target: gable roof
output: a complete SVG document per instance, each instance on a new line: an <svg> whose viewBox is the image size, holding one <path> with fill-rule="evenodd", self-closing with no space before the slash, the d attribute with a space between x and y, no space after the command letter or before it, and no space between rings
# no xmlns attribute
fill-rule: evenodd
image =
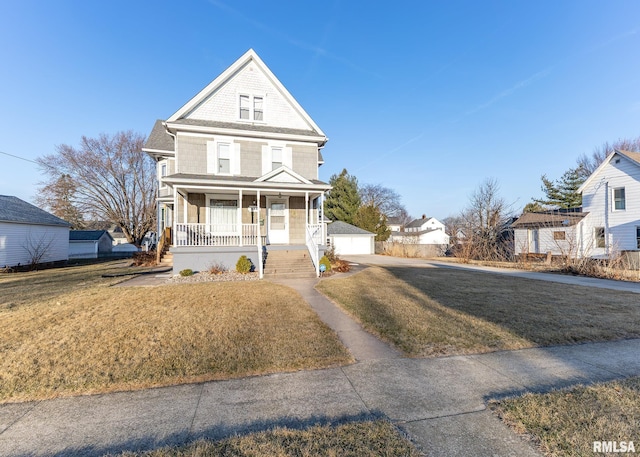
<svg viewBox="0 0 640 457"><path fill-rule="evenodd" d="M317 125L260 58L253 49L249 49L248 51L177 111L166 121L169 123L174 123L184 118L219 89L227 83L231 78L248 65L253 62L256 66L266 77L270 82L289 104L303 119L313 133L326 139L326 135ZM237 124L245 130L251 125Z"/></svg>
<svg viewBox="0 0 640 457"><path fill-rule="evenodd" d="M576 225L590 213L586 212L555 211L547 211L543 212L525 212L510 225L514 228L541 227L564 227Z"/></svg>
<svg viewBox="0 0 640 457"><path fill-rule="evenodd" d="M60 226L68 227L71 225L60 218L41 209L16 197L0 195L0 222L10 222L15 223L39 225Z"/></svg>
<svg viewBox="0 0 640 457"><path fill-rule="evenodd" d="M577 190L580 193L582 193L586 187L590 184L601 171L604 168L610 163L614 156L618 155L626 160L628 160L635 165L640 166L640 153L636 152L627 151L619 150L615 150L608 155L605 159L594 171Z"/></svg>
<svg viewBox="0 0 640 457"><path fill-rule="evenodd" d="M375 234L355 226L342 221L335 221L328 224L327 229L327 235L371 235L375 236Z"/></svg>
<svg viewBox="0 0 640 457"><path fill-rule="evenodd" d="M276 182L299 183L312 184L312 182L307 179L286 166L283 165L256 179L255 178L255 182Z"/></svg>
<svg viewBox="0 0 640 457"><path fill-rule="evenodd" d="M425 217L427 216L420 218L412 221L405 226L407 228L421 227L424 223L432 219L431 217Z"/></svg>
<svg viewBox="0 0 640 457"><path fill-rule="evenodd" d="M69 233L69 241L97 241L106 234L113 242L113 238L109 232L105 230L71 230Z"/></svg>

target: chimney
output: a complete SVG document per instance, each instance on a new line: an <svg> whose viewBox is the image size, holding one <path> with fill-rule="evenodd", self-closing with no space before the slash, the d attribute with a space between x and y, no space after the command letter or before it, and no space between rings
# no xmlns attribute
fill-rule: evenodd
<svg viewBox="0 0 640 457"><path fill-rule="evenodd" d="M423 220L426 219L426 215L424 214L422 214L422 218Z"/></svg>

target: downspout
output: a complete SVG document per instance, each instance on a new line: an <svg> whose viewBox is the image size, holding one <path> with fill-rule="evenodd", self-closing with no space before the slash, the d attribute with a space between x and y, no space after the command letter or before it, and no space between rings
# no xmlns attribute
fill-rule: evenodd
<svg viewBox="0 0 640 457"><path fill-rule="evenodd" d="M610 208L609 195L609 184L607 180L604 187L605 191L605 217L604 222L605 254L608 259L610 254L609 237L609 212Z"/></svg>

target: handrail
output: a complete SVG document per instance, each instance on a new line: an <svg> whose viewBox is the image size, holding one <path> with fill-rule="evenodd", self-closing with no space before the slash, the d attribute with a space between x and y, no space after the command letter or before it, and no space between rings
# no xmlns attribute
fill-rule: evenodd
<svg viewBox="0 0 640 457"><path fill-rule="evenodd" d="M319 277L319 247L315 240L317 237L317 229L320 224L313 225L306 225L306 244L316 271L316 277ZM320 232L322 231L320 227Z"/></svg>
<svg viewBox="0 0 640 457"><path fill-rule="evenodd" d="M256 237L256 244L258 251L258 258L259 278L263 280L264 269L263 258L262 239L260 227L259 223L254 224L257 236Z"/></svg>

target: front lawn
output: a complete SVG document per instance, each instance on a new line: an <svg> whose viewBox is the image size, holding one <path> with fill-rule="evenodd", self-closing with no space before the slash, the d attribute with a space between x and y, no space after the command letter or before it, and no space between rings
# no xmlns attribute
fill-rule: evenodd
<svg viewBox="0 0 640 457"><path fill-rule="evenodd" d="M417 357L475 353L537 346L556 345L640 337L640 317L639 294L567 285L478 272L444 268L416 267L371 267L353 276L322 281L317 288L340 305L363 324L366 329L386 340L408 355Z"/></svg>
<svg viewBox="0 0 640 457"><path fill-rule="evenodd" d="M68 277L58 270L0 275L0 288L9 292L0 308L0 402L40 399L63 395L132 389L339 365L353 361L349 353L296 292L289 288L262 281L170 285L155 287L107 287L115 280L100 278L105 268L94 266L68 270Z"/></svg>
<svg viewBox="0 0 640 457"><path fill-rule="evenodd" d="M632 441L636 451L640 451L640 378L636 377L625 380L571 388L543 394L526 394L520 397L491 402L490 406L500 418L518 433L533 441L546 456L565 456L569 457L606 455L602 452L594 452L594 441L596 450L605 448L601 441L617 443L618 449Z"/></svg>
<svg viewBox="0 0 640 457"><path fill-rule="evenodd" d="M246 456L259 457L284 456L324 456L359 457L363 456L414 457L420 455L410 442L401 436L395 427L386 420L354 422L336 426L318 425L302 430L279 428L269 431L231 438L217 442L202 440L183 447L164 448L147 452L136 453L126 452L119 457L145 457Z"/></svg>

